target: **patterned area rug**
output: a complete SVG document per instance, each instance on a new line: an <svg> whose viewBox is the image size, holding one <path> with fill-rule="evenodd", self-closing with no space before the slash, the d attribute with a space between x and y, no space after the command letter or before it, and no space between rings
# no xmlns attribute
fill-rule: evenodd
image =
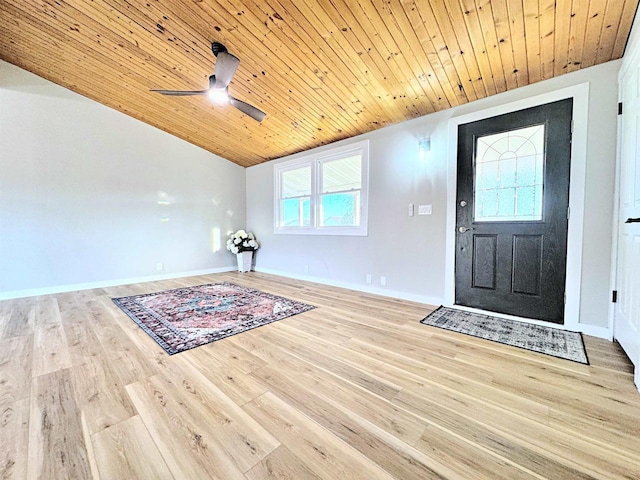
<svg viewBox="0 0 640 480"><path fill-rule="evenodd" d="M442 306L420 321L421 323L497 342L589 365L581 333L562 330L480 314L455 309Z"/></svg>
<svg viewBox="0 0 640 480"><path fill-rule="evenodd" d="M154 293L117 298L112 300L119 307L171 355L289 317L316 308L310 305L260 291L225 282L221 283L182 288Z"/></svg>

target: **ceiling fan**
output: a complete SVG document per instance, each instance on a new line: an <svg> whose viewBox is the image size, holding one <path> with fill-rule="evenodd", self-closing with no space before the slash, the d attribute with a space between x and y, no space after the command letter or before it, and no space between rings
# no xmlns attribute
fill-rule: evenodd
<svg viewBox="0 0 640 480"><path fill-rule="evenodd" d="M209 77L209 88L205 90L195 91L155 90L150 90L164 95L175 96L206 95L218 103L225 103L227 102L247 115L260 122L265 118L266 113L251 105L235 98L228 94L228 87L238 67L240 60L236 57L228 52L225 46L217 42L213 42L211 47L216 59L216 66L215 73Z"/></svg>

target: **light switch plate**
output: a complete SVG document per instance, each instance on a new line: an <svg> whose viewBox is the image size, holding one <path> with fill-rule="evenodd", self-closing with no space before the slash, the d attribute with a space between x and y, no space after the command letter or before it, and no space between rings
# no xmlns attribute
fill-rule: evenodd
<svg viewBox="0 0 640 480"><path fill-rule="evenodd" d="M419 205L418 208L418 215L431 215L432 213L432 205Z"/></svg>

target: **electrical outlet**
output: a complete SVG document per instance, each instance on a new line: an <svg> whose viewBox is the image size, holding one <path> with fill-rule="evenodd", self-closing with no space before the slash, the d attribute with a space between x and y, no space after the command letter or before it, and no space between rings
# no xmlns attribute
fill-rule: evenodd
<svg viewBox="0 0 640 480"><path fill-rule="evenodd" d="M309 273L309 267L310 266L306 265L304 267L304 271L305 275L307 273Z"/></svg>
<svg viewBox="0 0 640 480"><path fill-rule="evenodd" d="M414 215L414 205L413 203L409 203L408 208L408 215L409 217L413 217Z"/></svg>
<svg viewBox="0 0 640 480"><path fill-rule="evenodd" d="M372 276L371 274L367 274L366 277L366 284L371 284L372 282Z"/></svg>
<svg viewBox="0 0 640 480"><path fill-rule="evenodd" d="M162 262L158 262L156 266L156 270L159 271L163 271L164 269L164 264Z"/></svg>
<svg viewBox="0 0 640 480"><path fill-rule="evenodd" d="M381 276L380 279L380 285L382 286L386 286L387 281L386 276Z"/></svg>

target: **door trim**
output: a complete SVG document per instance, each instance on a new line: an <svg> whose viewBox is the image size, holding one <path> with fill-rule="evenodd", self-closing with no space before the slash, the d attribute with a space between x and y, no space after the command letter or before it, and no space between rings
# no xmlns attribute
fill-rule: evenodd
<svg viewBox="0 0 640 480"><path fill-rule="evenodd" d="M567 297L565 308L565 324L561 325L541 321L491 313L493 315L520 320L531 323L582 332L604 338L611 338L611 328L598 327L579 323L580 313L580 296L582 265L582 244L584 224L584 206L586 175L586 149L588 134L589 83L587 82L475 112L454 117L449 122L449 146L447 168L447 215L445 285L444 300L446 306L454 306L455 298L455 246L457 147L458 125L488 118L568 98L573 98L573 115L574 123L571 162L569 204L571 213L568 225L567 264L566 268L567 278L565 289Z"/></svg>

